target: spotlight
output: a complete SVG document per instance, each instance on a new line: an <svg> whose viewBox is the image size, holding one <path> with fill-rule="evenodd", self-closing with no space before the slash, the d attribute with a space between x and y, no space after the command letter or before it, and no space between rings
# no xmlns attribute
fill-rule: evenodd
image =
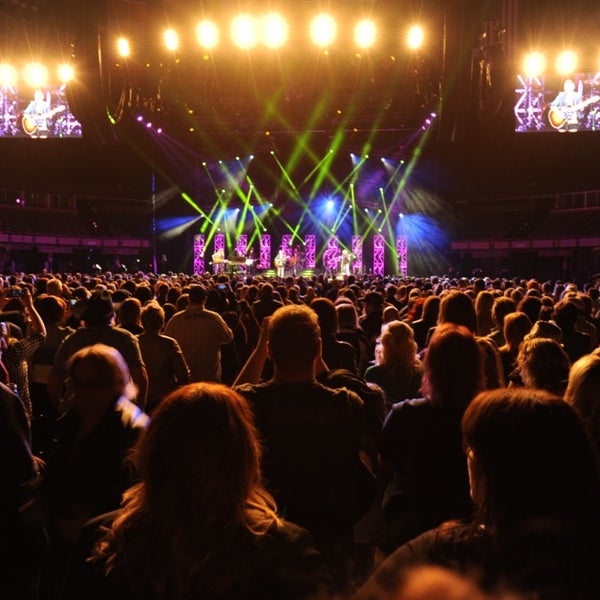
<svg viewBox="0 0 600 600"><path fill-rule="evenodd" d="M129 40L125 38L119 38L117 41L117 51L119 56L123 58L127 58L130 54L131 50Z"/></svg>
<svg viewBox="0 0 600 600"><path fill-rule="evenodd" d="M152 123L150 122L149 121L146 125L147 128L152 128Z"/></svg>
<svg viewBox="0 0 600 600"><path fill-rule="evenodd" d="M337 25L332 16L322 13L313 19L310 26L310 36L314 44L320 47L324 48L330 45L336 37L337 33Z"/></svg>
<svg viewBox="0 0 600 600"><path fill-rule="evenodd" d="M143 117L140 115L139 114L136 118L137 122L141 122L143 121Z"/></svg>
<svg viewBox="0 0 600 600"><path fill-rule="evenodd" d="M217 27L212 21L204 20L197 25L196 34L198 42L204 49L209 50L215 48L219 40L219 32Z"/></svg>

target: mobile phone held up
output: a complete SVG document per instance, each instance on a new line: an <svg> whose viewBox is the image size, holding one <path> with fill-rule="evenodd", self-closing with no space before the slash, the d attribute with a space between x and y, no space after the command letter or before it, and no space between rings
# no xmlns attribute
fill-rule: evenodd
<svg viewBox="0 0 600 600"><path fill-rule="evenodd" d="M19 288L14 288L10 290L9 296L12 297L20 297L24 295L25 293L23 289Z"/></svg>

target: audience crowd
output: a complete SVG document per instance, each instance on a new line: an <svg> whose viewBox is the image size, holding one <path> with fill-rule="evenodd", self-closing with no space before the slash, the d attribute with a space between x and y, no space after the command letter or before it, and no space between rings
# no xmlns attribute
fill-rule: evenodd
<svg viewBox="0 0 600 600"><path fill-rule="evenodd" d="M234 274L21 273L0 278L0 597L45 600L89 598L138 599L280 599L519 598L588 600L600 597L600 288L597 281L582 285L517 278L268 277Z"/></svg>

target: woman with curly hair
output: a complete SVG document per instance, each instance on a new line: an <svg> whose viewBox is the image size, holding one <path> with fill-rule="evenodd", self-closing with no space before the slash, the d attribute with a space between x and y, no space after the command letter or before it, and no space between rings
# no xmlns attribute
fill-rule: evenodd
<svg viewBox="0 0 600 600"><path fill-rule="evenodd" d="M527 387L544 390L554 394L562 396L566 389L571 363L567 354L563 348L557 341L547 338L535 338L531 339L525 339L521 345L517 359L517 365L523 384Z"/></svg>
<svg viewBox="0 0 600 600"><path fill-rule="evenodd" d="M375 364L366 369L364 377L367 382L376 384L384 391L387 408L391 407L394 403L419 396L422 368L421 362L417 356L417 347L412 328L408 323L401 321L393 321L382 327L382 333L375 350Z"/></svg>
<svg viewBox="0 0 600 600"><path fill-rule="evenodd" d="M262 485L260 468L261 450L249 405L238 393L221 384L197 383L180 388L164 399L155 412L149 427L135 448L132 459L139 473L140 482L125 493L123 508L115 514L104 517L109 529L90 526L90 532L101 535L88 559L79 562L67 584L65 598L112 599L128 598L145 600L203 598L220 599L287 598L330 598L328 574L306 531L283 520L277 513L275 502Z"/></svg>

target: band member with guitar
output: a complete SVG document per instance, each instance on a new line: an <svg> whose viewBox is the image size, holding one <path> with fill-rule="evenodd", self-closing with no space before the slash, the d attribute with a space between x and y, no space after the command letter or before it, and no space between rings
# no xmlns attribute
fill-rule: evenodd
<svg viewBox="0 0 600 600"><path fill-rule="evenodd" d="M282 278L285 276L286 255L284 249L280 248L277 254L274 259L274 263L276 268L276 273L277 277Z"/></svg>
<svg viewBox="0 0 600 600"><path fill-rule="evenodd" d="M41 89L36 89L33 98L23 112L22 126L26 134L33 138L47 138L49 131L49 120L57 113L65 110L65 106L61 106L51 109L50 92L45 95Z"/></svg>
<svg viewBox="0 0 600 600"><path fill-rule="evenodd" d="M353 258L354 258L351 252L346 249L343 249L341 254L340 261L340 271L343 276L349 276L351 273L351 269Z"/></svg>
<svg viewBox="0 0 600 600"><path fill-rule="evenodd" d="M580 80L578 88L572 79L566 79L563 86L563 91L559 92L554 100L550 104L549 120L551 125L556 129L560 131L578 131L582 107L582 83Z"/></svg>

